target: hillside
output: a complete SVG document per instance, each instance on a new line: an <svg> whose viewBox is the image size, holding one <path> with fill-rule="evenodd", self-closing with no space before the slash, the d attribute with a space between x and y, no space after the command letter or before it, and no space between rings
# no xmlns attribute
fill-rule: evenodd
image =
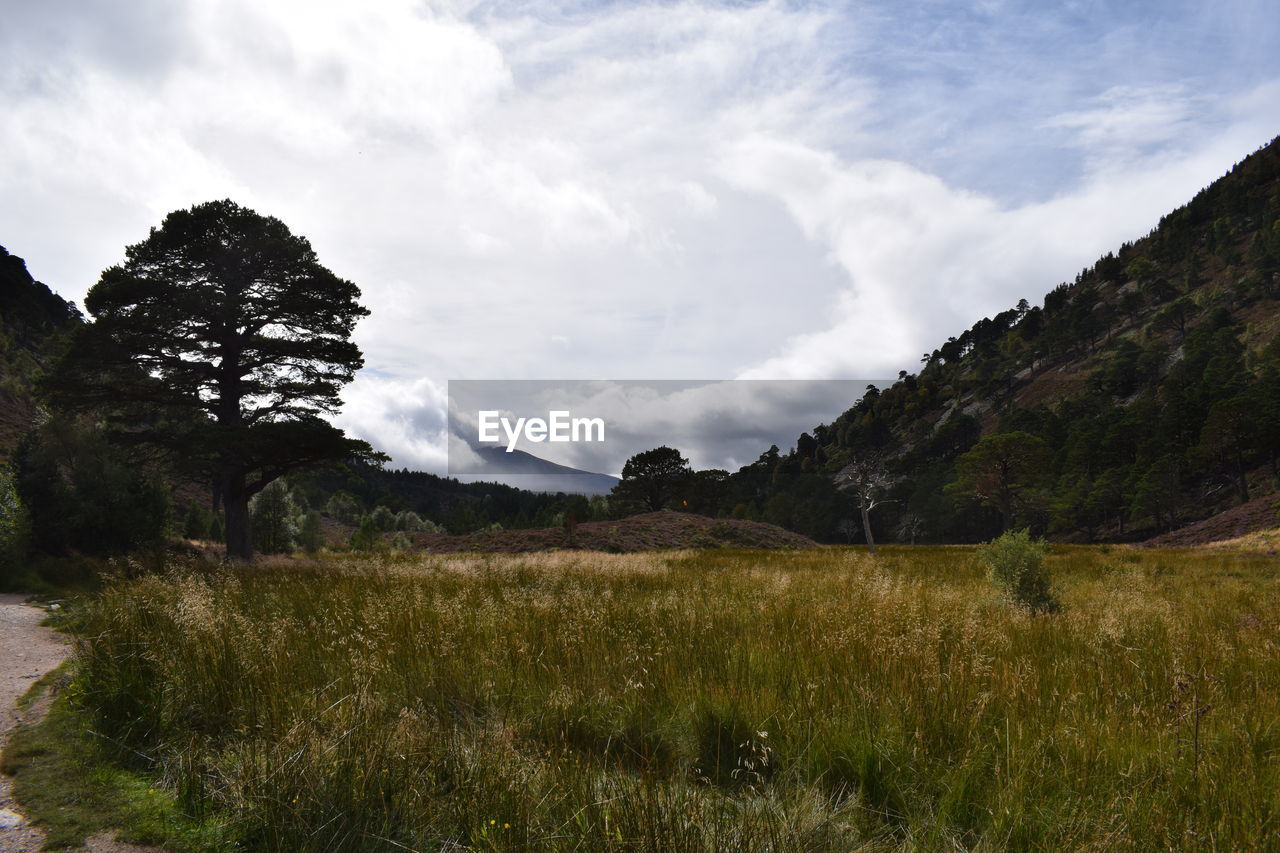
<svg viewBox="0 0 1280 853"><path fill-rule="evenodd" d="M1269 494L1218 513L1208 518L1159 535L1141 544L1146 547L1186 547L1222 543L1271 530L1277 527L1277 512L1280 508L1280 496Z"/></svg>
<svg viewBox="0 0 1280 853"><path fill-rule="evenodd" d="M7 459L14 446L30 425L35 414L33 382L48 361L55 336L80 322L80 314L73 305L63 300L42 283L32 278L23 259L13 255L0 245L0 461Z"/></svg>
<svg viewBox="0 0 1280 853"><path fill-rule="evenodd" d="M525 528L550 525L565 506L567 495L531 491L495 482L466 482L425 472L376 467L362 462L352 462L341 468L299 472L288 477L295 498L310 506L325 508L333 497L350 498L359 513L382 505L396 512L408 510L445 527L452 533L468 533L496 522L507 528ZM339 519L354 524L356 517Z"/></svg>
<svg viewBox="0 0 1280 853"><path fill-rule="evenodd" d="M790 453L762 456L756 471L735 473L729 488L767 520L779 520L796 505L833 508L829 518L848 517L833 486L818 483L861 455L884 455L894 480L890 502L876 512L876 531L889 539L916 535L932 541L977 541L1000 531L1001 513L955 486L958 460L986 435L1017 432L1046 451L1044 463L1023 486L1014 520L1068 541L1141 539L1191 523L1273 491L1277 487L1280 421L1280 139L1255 152L1141 238L1126 244L1047 293L1041 306L1023 302L976 324L924 356L918 374L902 373L893 387L869 394L833 422L801 436ZM809 528L808 535L832 539L836 530Z"/></svg>
<svg viewBox="0 0 1280 853"><path fill-rule="evenodd" d="M732 547L783 550L817 547L816 542L771 524L737 520L719 520L700 515L665 510L628 517L622 520L583 523L576 526L571 544L563 528L485 531L459 536L431 534L415 534L412 540L416 549L438 553L474 552L495 553L514 553L568 549L625 553L644 551Z"/></svg>

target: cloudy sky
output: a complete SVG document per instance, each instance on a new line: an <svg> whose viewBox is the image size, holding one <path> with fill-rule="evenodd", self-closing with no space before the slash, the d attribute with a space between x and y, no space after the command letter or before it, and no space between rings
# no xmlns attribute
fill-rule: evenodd
<svg viewBox="0 0 1280 853"><path fill-rule="evenodd" d="M279 218L311 240L327 266L358 283L373 314L357 330L368 367L350 388L340 424L392 453L397 465L442 470L445 380L541 378L841 378L893 375L980 317L1042 294L1124 240L1133 239L1280 130L1280 17L1268 0L1160 0L784 3L321 2L316 0L0 0L0 242L63 295L75 301L169 210L224 196Z"/></svg>

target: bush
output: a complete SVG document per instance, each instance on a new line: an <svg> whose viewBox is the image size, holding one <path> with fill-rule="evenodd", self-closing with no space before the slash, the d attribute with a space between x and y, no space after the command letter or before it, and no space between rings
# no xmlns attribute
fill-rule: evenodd
<svg viewBox="0 0 1280 853"><path fill-rule="evenodd" d="M159 479L148 472L144 461L130 456L109 442L105 433L95 427L62 420L51 420L28 433L19 445L12 460L16 488L30 520L31 544L38 551L57 556L72 551L101 556L160 546L165 540L170 514L168 492Z"/></svg>
<svg viewBox="0 0 1280 853"><path fill-rule="evenodd" d="M215 514L195 501L191 501L188 505L182 524L182 537L191 540L208 540L210 532Z"/></svg>
<svg viewBox="0 0 1280 853"><path fill-rule="evenodd" d="M29 520L12 478L7 471L0 470L0 585L6 579L15 576L23 559L27 553L29 541Z"/></svg>
<svg viewBox="0 0 1280 853"><path fill-rule="evenodd" d="M1033 539L1027 529L1016 531L1009 531L978 549L979 558L986 566L991 579L1011 601L1034 612L1057 612L1061 605L1051 587L1049 573L1044 563L1048 547L1044 539Z"/></svg>
<svg viewBox="0 0 1280 853"><path fill-rule="evenodd" d="M362 514L361 504L358 498L345 491L340 491L333 494L325 504L325 513L331 517L346 524L355 524L359 522Z"/></svg>
<svg viewBox="0 0 1280 853"><path fill-rule="evenodd" d="M375 550L381 539L378 529L371 516L365 515L361 520L358 528L351 536L349 542L350 547L356 551L367 552Z"/></svg>
<svg viewBox="0 0 1280 853"><path fill-rule="evenodd" d="M315 510L311 510L303 517L298 536L298 544L307 554L315 554L324 546L324 535L320 513Z"/></svg>
<svg viewBox="0 0 1280 853"><path fill-rule="evenodd" d="M255 549L264 554L290 553L294 548L298 534L296 520L297 510L288 487L282 480L274 480L250 501L251 532Z"/></svg>
<svg viewBox="0 0 1280 853"><path fill-rule="evenodd" d="M381 532L391 531L395 529L396 523L396 514L392 512L389 508L383 505L377 505L369 516L376 528Z"/></svg>

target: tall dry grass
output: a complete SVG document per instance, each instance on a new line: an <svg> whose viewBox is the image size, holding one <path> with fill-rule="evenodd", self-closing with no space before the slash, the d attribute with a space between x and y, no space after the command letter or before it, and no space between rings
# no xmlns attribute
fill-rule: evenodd
<svg viewBox="0 0 1280 853"><path fill-rule="evenodd" d="M1003 603L968 548L885 549L878 560L844 549L794 553L727 552L375 558L230 570L191 569L112 584L89 609L76 689L106 735L146 755L188 809L226 814L249 850L389 850L1264 850L1280 830L1280 612L1274 559L1218 554L1061 549L1049 559L1064 606L1062 613L1038 617Z"/></svg>

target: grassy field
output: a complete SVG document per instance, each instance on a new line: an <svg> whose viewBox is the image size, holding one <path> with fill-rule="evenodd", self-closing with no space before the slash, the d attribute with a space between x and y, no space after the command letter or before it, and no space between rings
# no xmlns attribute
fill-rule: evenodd
<svg viewBox="0 0 1280 853"><path fill-rule="evenodd" d="M886 548L878 559L845 549L775 553L724 550L637 555L571 554L346 558L305 565L277 563L233 571L192 569L113 583L84 614L77 677L67 692L101 734L146 756L135 761L195 819L216 819L248 849L285 851L516 850L1274 850L1280 828L1280 589L1274 557L1194 552L1058 548L1050 559L1064 610L1035 617L1000 600L969 548Z"/></svg>

